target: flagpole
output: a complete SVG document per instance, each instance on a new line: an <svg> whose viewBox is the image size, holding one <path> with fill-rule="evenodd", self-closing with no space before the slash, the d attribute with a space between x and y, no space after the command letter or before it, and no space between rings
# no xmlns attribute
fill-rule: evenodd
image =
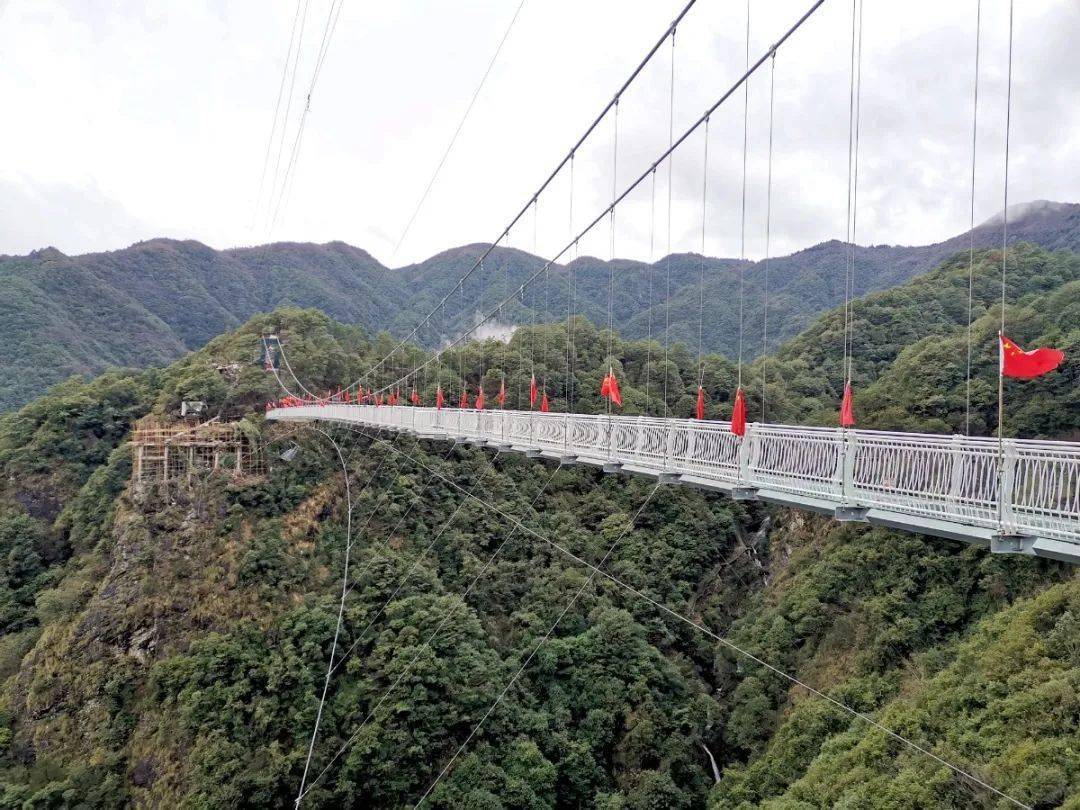
<svg viewBox="0 0 1080 810"><path fill-rule="evenodd" d="M998 414L998 516L999 532L1003 531L1004 503L1004 494L1002 490L1004 482L1004 440L1003 431L1004 409L1004 382L1003 343L1005 328L1007 236L1008 214L1009 142L1011 119L1011 103L1014 0L1010 0L1009 9L1007 88L1004 156L1003 227L1001 282L1001 302L999 345Z"/></svg>

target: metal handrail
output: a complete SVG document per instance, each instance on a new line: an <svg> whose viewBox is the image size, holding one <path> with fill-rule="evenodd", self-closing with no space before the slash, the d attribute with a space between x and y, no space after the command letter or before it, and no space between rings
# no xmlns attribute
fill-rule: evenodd
<svg viewBox="0 0 1080 810"><path fill-rule="evenodd" d="M409 430L423 434L505 444L656 472L687 476L755 490L785 493L850 507L881 510L997 531L1001 534L1046 537L1080 545L1080 443L1006 438L1001 459L996 438L752 423L741 440L730 432L730 422L634 416L380 406L331 403L270 410L269 419L333 421ZM1004 464L999 482L998 463Z"/></svg>

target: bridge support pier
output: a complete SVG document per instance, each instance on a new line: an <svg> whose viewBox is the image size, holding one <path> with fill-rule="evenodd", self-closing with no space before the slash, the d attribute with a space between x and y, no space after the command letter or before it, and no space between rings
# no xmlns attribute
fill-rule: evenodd
<svg viewBox="0 0 1080 810"><path fill-rule="evenodd" d="M1033 546L1036 538L1024 535L999 533L992 536L990 542L991 553L1003 553L1034 554Z"/></svg>
<svg viewBox="0 0 1080 810"><path fill-rule="evenodd" d="M736 486L731 489L731 497L737 501L751 501L758 500L758 490L756 487Z"/></svg>
<svg viewBox="0 0 1080 810"><path fill-rule="evenodd" d="M868 522L867 516L869 511L868 507L856 505L842 505L835 508L834 518L839 522Z"/></svg>

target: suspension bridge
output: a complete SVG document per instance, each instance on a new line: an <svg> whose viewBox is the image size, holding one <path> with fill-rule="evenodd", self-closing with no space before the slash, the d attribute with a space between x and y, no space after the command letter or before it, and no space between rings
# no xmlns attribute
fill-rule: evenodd
<svg viewBox="0 0 1080 810"><path fill-rule="evenodd" d="M1013 4L1010 0L1004 163L997 436L971 436L973 271L969 269L965 435L857 430L852 405L852 368L855 362L855 250L858 203L859 125L862 76L862 0L851 2L851 60L847 172L846 259L838 270L844 276L842 389L838 428L772 424L765 417L775 73L778 52L825 2L816 0L755 59L751 58L750 3L747 7L744 72L680 134L675 131L675 32L696 1L690 0L584 132L497 237L425 316L358 379L320 397L298 378L276 336L264 336L265 365L287 397L267 406L266 419L279 422L339 425L373 436L386 431L409 434L423 440L467 444L570 464L592 465L610 474L629 474L725 494L737 500L771 503L898 530L978 544L998 552L1080 563L1080 443L1009 438L1003 435L1006 364L1028 363L1024 376L1056 350L1024 352L1006 339L1009 135L1012 83ZM673 155L697 131L703 132L700 269L697 315L697 419L676 418L671 414L667 375L663 379L663 408L640 416L619 415L617 359L612 350L616 211L638 188L651 188L649 245L655 245L657 169L667 166L668 261L664 277L663 360L668 361L670 324ZM747 313L742 270L738 271L738 382L731 422L704 419L704 289L710 117L739 92L743 98L741 260L746 258L749 79L768 66L768 151L765 226L761 421L747 424L742 384ZM548 380L532 375L530 401L543 394L540 410L505 410L505 377L496 408L485 408L483 358L479 374L466 374L461 348L525 296L533 283L549 291L548 272L555 263L578 256L581 241L601 223L609 223L608 345L604 383L605 414L575 413L573 322L574 290L573 261L567 261L565 384L559 413L548 412ZM966 781L1021 807L1028 806L963 768L738 647L705 626L618 579L603 567L633 520L595 565L585 560L513 518L512 530L553 545L590 574L416 804L421 806L595 577L605 577L671 618L687 624L955 772ZM618 185L619 107L625 92L667 41L671 43L667 146L622 188ZM568 238L524 282L508 288L508 267L492 267L492 254L531 211L535 255L539 200L560 175L568 179ZM578 229L574 217L574 167L579 151L604 120L612 121L610 202ZM411 662L321 770L308 779L330 678L353 648L337 655L349 580L350 524L337 629L296 802L298 807L354 740L412 666ZM971 137L971 223L974 228L981 3L975 13L975 73ZM475 281L482 309L471 325L447 340L438 320L467 314L466 282ZM533 343L530 361L535 368L552 368L546 343L540 353ZM436 407L423 407L416 391L430 387L437 386ZM485 289L503 282L493 307L483 310ZM444 407L443 385L460 395L459 408ZM457 349L457 370L442 363L448 352ZM415 344L425 342L441 347L418 356ZM402 392L412 388L412 404L399 404ZM483 499L447 480L468 499ZM275 352L292 382L282 380ZM653 304L653 278L649 275L649 304ZM1046 374L1061 357L1036 371ZM461 313L450 311L455 300L461 300ZM440 632L447 615L424 646ZM968 264L974 268L974 240Z"/></svg>
<svg viewBox="0 0 1080 810"><path fill-rule="evenodd" d="M605 472L636 474L726 494L739 500L758 500L831 515L835 518L986 545L994 552L1026 553L1080 564L1080 443L1007 439L1004 443L1004 467L999 475L997 440L989 438L752 423L742 438L731 432L729 422L630 416L540 413L532 411L458 409L330 403L273 409L266 416L274 421L329 422L409 433L423 439L456 441L560 461L601 467Z"/></svg>

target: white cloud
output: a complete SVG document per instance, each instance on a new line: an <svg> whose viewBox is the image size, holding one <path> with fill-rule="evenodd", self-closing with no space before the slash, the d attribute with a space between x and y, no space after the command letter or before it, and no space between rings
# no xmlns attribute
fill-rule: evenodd
<svg viewBox="0 0 1080 810"><path fill-rule="evenodd" d="M0 254L53 244L68 253L117 248L137 239L163 235L190 237L221 247L265 241L265 231L251 229L259 178L294 5L262 3L11 0L0 20L0 98L5 99ZM274 239L351 242L386 261L517 3L491 0L469 4L347 1L315 95L289 204ZM531 1L525 8L432 194L396 260L401 265L454 245L491 239L525 200L682 5L676 0ZM950 236L967 226L974 3L866 4L859 236L862 242L922 243ZM845 233L849 3L826 3L777 59L772 245L778 254ZM1017 3L1011 200L1079 198L1078 132L1080 60L1073 45L1080 12L1071 0ZM701 1L679 29L676 56L676 130L685 126L742 71L742 4ZM1000 209L1006 3L985 2L977 220ZM742 107L738 94L711 121L707 253L739 255ZM618 181L625 186L667 143L668 51L665 47L620 104ZM701 138L693 137L678 154L674 168L672 249L700 250ZM751 84L747 252L754 257L763 249L767 73ZM606 204L611 194L611 124L605 121L575 162L575 222L580 225ZM650 183L646 182L616 217L616 250L621 256L649 256ZM759 53L809 5L808 0L755 0L751 53ZM561 178L540 202L538 250L549 253L566 241L568 186ZM658 172L654 254L666 249L666 169ZM330 0L313 0L304 43L315 48ZM582 253L609 254L606 225L581 245ZM532 220L512 233L513 245L533 249ZM297 84L296 114L312 67L308 50Z"/></svg>

